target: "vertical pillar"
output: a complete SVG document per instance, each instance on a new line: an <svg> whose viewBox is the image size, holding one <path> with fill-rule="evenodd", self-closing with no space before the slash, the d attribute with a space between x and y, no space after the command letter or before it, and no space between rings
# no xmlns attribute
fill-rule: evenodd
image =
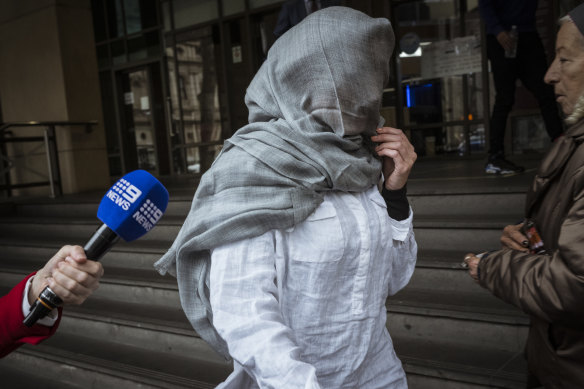
<svg viewBox="0 0 584 389"><path fill-rule="evenodd" d="M99 124L89 134L84 126L70 127L55 127L63 192L72 193L107 188L109 184L109 173L96 58L90 0L37 0L33 2L14 0L3 0L0 5L0 86L1 116L5 122L36 121L86 121L97 120ZM19 159L11 176L22 182L39 180L38 173L47 171L45 156L19 145L17 154L29 155L23 160ZM44 129L15 128L22 135L40 135ZM36 189L39 194L47 191L43 187L42 192Z"/></svg>

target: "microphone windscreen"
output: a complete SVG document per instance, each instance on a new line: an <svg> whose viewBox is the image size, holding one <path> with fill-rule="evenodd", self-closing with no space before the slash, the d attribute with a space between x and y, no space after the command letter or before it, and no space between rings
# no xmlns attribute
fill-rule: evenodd
<svg viewBox="0 0 584 389"><path fill-rule="evenodd" d="M137 239L152 229L163 215L168 204L169 194L165 187L151 174L143 170L136 170L125 175L114 184L104 196L99 206L97 215L99 219L124 240L128 242Z"/></svg>

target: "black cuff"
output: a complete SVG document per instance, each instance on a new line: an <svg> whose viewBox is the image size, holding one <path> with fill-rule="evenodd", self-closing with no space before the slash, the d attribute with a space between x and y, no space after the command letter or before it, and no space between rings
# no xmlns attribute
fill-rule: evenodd
<svg viewBox="0 0 584 389"><path fill-rule="evenodd" d="M409 216L409 203L407 197L407 186L404 185L404 187L398 190L394 190L390 191L384 185L381 193L386 203L387 207L388 215L393 219L399 221L407 219Z"/></svg>

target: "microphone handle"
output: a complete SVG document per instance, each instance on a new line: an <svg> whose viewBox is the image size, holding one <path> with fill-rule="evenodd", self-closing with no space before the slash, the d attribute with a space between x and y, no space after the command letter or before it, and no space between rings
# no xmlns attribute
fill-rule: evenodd
<svg viewBox="0 0 584 389"><path fill-rule="evenodd" d="M84 249L87 258L96 261L100 260L102 256L106 254L113 246L119 240L119 236L105 224L102 224L96 232L92 236L89 240L84 247Z"/></svg>
<svg viewBox="0 0 584 389"><path fill-rule="evenodd" d="M115 243L119 240L119 236L105 224L102 224L85 245L84 249L87 258L92 260L97 261L111 249ZM31 307L29 312L22 323L26 326L30 327L35 324L38 320L46 316L49 312L64 302L47 286L46 286Z"/></svg>

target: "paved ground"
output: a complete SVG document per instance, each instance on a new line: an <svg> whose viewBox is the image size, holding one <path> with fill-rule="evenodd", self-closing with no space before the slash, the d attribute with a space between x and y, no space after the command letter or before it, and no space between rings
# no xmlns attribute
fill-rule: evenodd
<svg viewBox="0 0 584 389"><path fill-rule="evenodd" d="M513 162L526 168L525 173L507 176L500 176L484 173L484 167L486 160L484 156L461 158L444 157L422 158L416 163L412 172L408 186L408 193L482 193L526 191L532 181L543 154L530 154L522 156L510 158Z"/></svg>

